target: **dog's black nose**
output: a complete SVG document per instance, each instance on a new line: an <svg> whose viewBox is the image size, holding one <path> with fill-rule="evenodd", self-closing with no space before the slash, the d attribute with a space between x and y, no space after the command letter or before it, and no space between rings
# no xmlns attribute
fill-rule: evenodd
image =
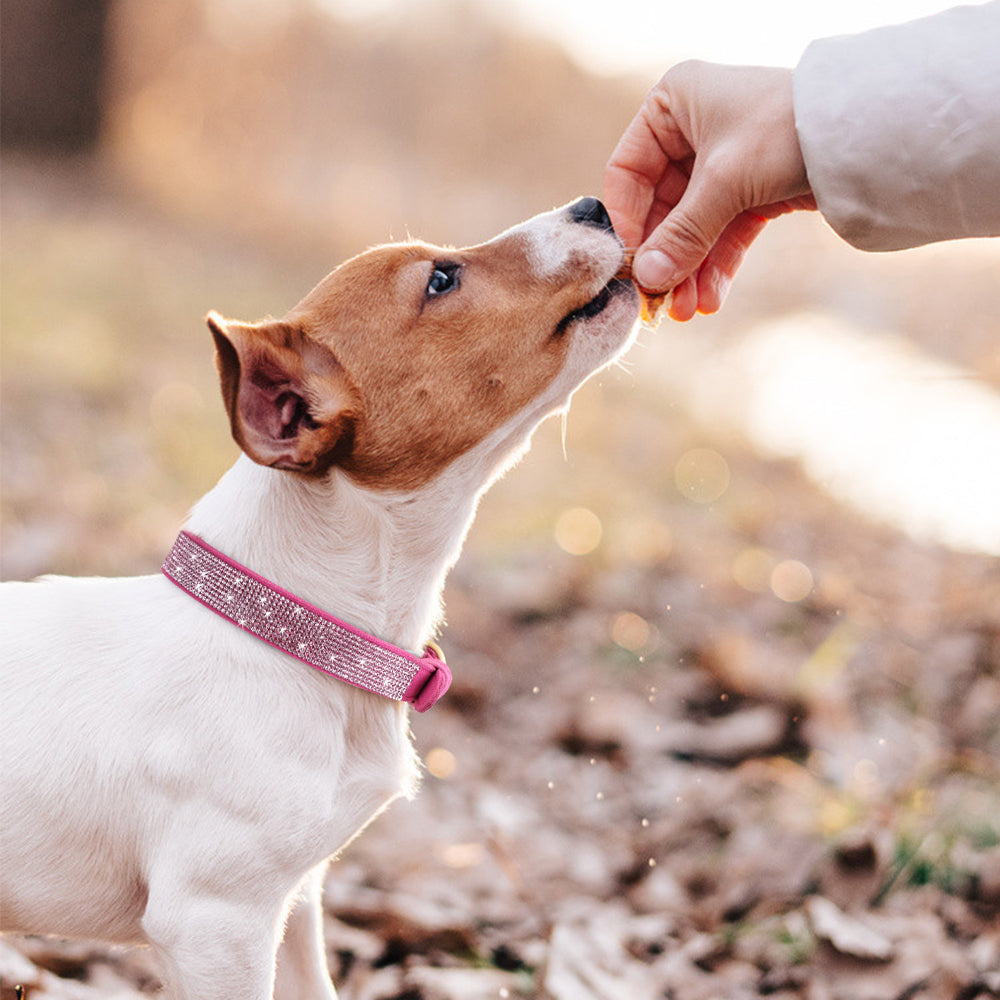
<svg viewBox="0 0 1000 1000"><path fill-rule="evenodd" d="M600 229L609 231L613 229L610 217L601 201L593 197L583 197L570 206L570 217L575 222L595 227Z"/></svg>

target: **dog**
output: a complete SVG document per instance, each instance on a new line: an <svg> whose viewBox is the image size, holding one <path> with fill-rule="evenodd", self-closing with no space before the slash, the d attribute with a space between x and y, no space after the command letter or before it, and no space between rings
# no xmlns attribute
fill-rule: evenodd
<svg viewBox="0 0 1000 1000"><path fill-rule="evenodd" d="M414 242L376 247L342 263L282 319L247 324L209 313L222 394L241 457L195 506L161 575L116 579L51 577L2 587L3 684L0 910L5 931L149 943L172 1000L335 1000L324 954L320 895L327 862L397 796L413 794L418 774L406 703L425 709L442 693L450 675L431 639L441 612L441 592L484 490L527 449L532 432L546 416L566 408L576 388L627 350L637 326L638 294L629 278L617 276L625 253L599 200L583 198L508 230L487 243L457 251ZM331 663L352 643L344 673L303 651L314 629L331 633ZM360 675L385 659L388 674Z"/></svg>

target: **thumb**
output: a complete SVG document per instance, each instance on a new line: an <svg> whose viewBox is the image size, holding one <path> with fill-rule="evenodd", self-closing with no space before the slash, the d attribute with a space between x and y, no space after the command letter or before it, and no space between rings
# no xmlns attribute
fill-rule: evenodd
<svg viewBox="0 0 1000 1000"><path fill-rule="evenodd" d="M730 211L724 199L719 197L717 183L709 190L696 168L682 197L660 224L650 235L637 253L632 271L638 284L649 291L662 292L670 290L694 272L703 262L727 226L738 212Z"/></svg>

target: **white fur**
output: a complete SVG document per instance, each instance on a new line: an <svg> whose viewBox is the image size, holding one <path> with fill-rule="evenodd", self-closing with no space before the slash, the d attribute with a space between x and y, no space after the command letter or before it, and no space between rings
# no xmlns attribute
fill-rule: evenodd
<svg viewBox="0 0 1000 1000"><path fill-rule="evenodd" d="M613 271L622 258L620 248L599 229L574 223L565 211L558 210L536 216L500 234L492 243L513 237L522 239L533 270L537 276L543 279L557 278L571 270L574 264L591 263L601 264L614 259Z"/></svg>
<svg viewBox="0 0 1000 1000"><path fill-rule="evenodd" d="M332 1000L335 995L324 963L320 893L326 862L397 796L412 794L418 774L404 707L311 670L225 622L158 575L126 579L53 579L4 585L0 618L5 713L0 735L3 786L0 790L0 911L7 930L149 942L160 962L169 995L176 1000L286 1000ZM364 489L336 467L319 480L260 467L243 456L192 512L187 528L229 555L301 597L397 645L417 651L429 637L438 618L444 577L456 559L482 490L525 449L536 423L566 403L579 383L626 347L635 304L622 296L596 318L579 323L563 369L538 399L420 489L405 493ZM552 212L548 228L568 259L575 238L589 246L601 236ZM621 253L605 233L601 252L611 260ZM530 238L537 249L539 224L533 220Z"/></svg>

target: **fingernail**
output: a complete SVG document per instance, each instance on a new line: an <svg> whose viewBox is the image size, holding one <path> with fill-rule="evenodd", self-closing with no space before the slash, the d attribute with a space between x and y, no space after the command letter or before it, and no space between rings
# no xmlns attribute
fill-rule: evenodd
<svg viewBox="0 0 1000 1000"><path fill-rule="evenodd" d="M633 274L637 282L641 287L654 291L666 290L673 285L677 268L673 260L660 250L653 249L638 254L633 266Z"/></svg>

